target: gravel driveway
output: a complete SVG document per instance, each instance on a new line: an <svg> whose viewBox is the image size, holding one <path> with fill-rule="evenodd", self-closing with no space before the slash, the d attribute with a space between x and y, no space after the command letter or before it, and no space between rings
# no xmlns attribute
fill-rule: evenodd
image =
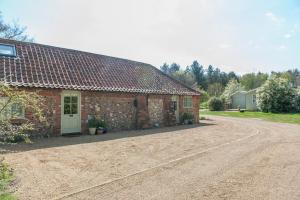
<svg viewBox="0 0 300 200"><path fill-rule="evenodd" d="M40 140L30 145L20 145L16 147L1 147L6 161L15 169L16 178L15 185L15 193L21 199L141 199L231 199L279 199L300 200L300 126L296 125L267 122L259 120L217 117L210 117L210 120L203 121L200 126L181 126L169 128L113 133L104 135L67 138L61 137Z"/></svg>

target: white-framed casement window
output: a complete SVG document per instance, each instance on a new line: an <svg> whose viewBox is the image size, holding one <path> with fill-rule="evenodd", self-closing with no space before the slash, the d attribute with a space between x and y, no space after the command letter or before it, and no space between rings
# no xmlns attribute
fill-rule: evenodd
<svg viewBox="0 0 300 200"><path fill-rule="evenodd" d="M192 108L193 107L192 96L184 96L183 103L183 107L186 108Z"/></svg>

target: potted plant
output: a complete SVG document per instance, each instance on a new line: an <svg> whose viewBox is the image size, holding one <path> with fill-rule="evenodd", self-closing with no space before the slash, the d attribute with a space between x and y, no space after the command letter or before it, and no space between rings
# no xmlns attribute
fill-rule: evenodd
<svg viewBox="0 0 300 200"><path fill-rule="evenodd" d="M99 120L97 126L97 134L103 134L107 133L107 125L105 121L103 120Z"/></svg>
<svg viewBox="0 0 300 200"><path fill-rule="evenodd" d="M191 113L183 113L182 118L183 123L186 124L193 124L194 115Z"/></svg>
<svg viewBox="0 0 300 200"><path fill-rule="evenodd" d="M88 120L89 133L90 135L94 135L96 132L97 125L97 121L95 117L93 116L92 118Z"/></svg>

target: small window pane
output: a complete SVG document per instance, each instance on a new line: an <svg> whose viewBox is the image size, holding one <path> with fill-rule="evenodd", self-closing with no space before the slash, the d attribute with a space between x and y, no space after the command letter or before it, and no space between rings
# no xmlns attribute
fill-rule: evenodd
<svg viewBox="0 0 300 200"><path fill-rule="evenodd" d="M71 110L71 114L77 114L78 110L77 107L78 109L78 104L76 103L77 104L72 104Z"/></svg>
<svg viewBox="0 0 300 200"><path fill-rule="evenodd" d="M64 103L67 104L65 103L70 103L71 100L69 99L72 97L64 97Z"/></svg>
<svg viewBox="0 0 300 200"><path fill-rule="evenodd" d="M71 114L71 108L70 104L64 104L64 114Z"/></svg>
<svg viewBox="0 0 300 200"><path fill-rule="evenodd" d="M15 103L11 105L11 111L12 117L23 117L24 115L23 108L20 104L16 103Z"/></svg>
<svg viewBox="0 0 300 200"><path fill-rule="evenodd" d="M12 45L8 45L0 44L0 55L15 56L16 56L16 54L15 47Z"/></svg>
<svg viewBox="0 0 300 200"><path fill-rule="evenodd" d="M192 97L188 96L184 97L184 103L183 103L185 108L192 108Z"/></svg>
<svg viewBox="0 0 300 200"><path fill-rule="evenodd" d="M73 98L72 96L72 101L70 102L74 103L77 103L78 102L78 98L79 97L75 96Z"/></svg>

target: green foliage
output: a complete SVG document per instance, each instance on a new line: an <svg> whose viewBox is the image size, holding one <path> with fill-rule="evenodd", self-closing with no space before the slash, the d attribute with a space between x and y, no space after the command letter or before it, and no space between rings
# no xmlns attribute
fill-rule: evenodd
<svg viewBox="0 0 300 200"><path fill-rule="evenodd" d="M88 127L91 128L96 128L99 122L96 118L97 117L93 116L88 120Z"/></svg>
<svg viewBox="0 0 300 200"><path fill-rule="evenodd" d="M300 87L296 89L296 91L297 95L295 101L295 108L296 112L300 112Z"/></svg>
<svg viewBox="0 0 300 200"><path fill-rule="evenodd" d="M194 61L191 66L188 67L188 68L192 74L193 74L198 85L199 86L203 88L207 88L207 85L205 76L205 72L203 66L201 65L196 61Z"/></svg>
<svg viewBox="0 0 300 200"><path fill-rule="evenodd" d="M103 128L107 128L107 122L106 124L105 120L98 120L97 127L97 128L102 127Z"/></svg>
<svg viewBox="0 0 300 200"><path fill-rule="evenodd" d="M184 83L189 86L191 86L195 83L197 83L198 87L200 87L207 91L211 91L208 93L215 95L217 92L218 96L222 93L224 88L230 79L234 79L238 80L238 76L233 72L228 73L222 72L219 68L215 68L211 65L205 70L203 66L198 63L198 61L193 61L193 63L189 66L187 66L185 70L181 70L179 65L175 63L169 65L165 63L160 67L161 71Z"/></svg>
<svg viewBox="0 0 300 200"><path fill-rule="evenodd" d="M297 97L297 94L295 89L291 87L288 80L274 76L269 79L266 82L257 92L258 96L258 107L264 112L272 112L276 113L283 112L295 112L296 110L295 102Z"/></svg>
<svg viewBox="0 0 300 200"><path fill-rule="evenodd" d="M200 103L200 109L208 109L208 102L202 102L204 103Z"/></svg>
<svg viewBox="0 0 300 200"><path fill-rule="evenodd" d="M294 70L290 70L283 72L272 72L272 75L283 78L287 79L292 86L293 87L300 87L300 71L297 69L292 69Z"/></svg>
<svg viewBox="0 0 300 200"><path fill-rule="evenodd" d="M203 103L208 101L210 97L209 95L205 90L199 89L200 94L201 92L200 102Z"/></svg>
<svg viewBox="0 0 300 200"><path fill-rule="evenodd" d="M182 122L185 122L186 120L190 123L192 123L193 119L194 121L194 115L192 113L186 112L188 113L183 113L182 118Z"/></svg>
<svg viewBox="0 0 300 200"><path fill-rule="evenodd" d="M1 159L0 162L0 200L14 200L15 198L6 192L7 187L13 179L13 171L9 168L7 164L3 163L3 159Z"/></svg>
<svg viewBox="0 0 300 200"><path fill-rule="evenodd" d="M195 81L195 77L190 73L186 71L180 70L177 71L171 74L172 77L188 86L190 86L190 87L194 85Z"/></svg>
<svg viewBox="0 0 300 200"><path fill-rule="evenodd" d="M214 84L210 84L208 87L207 91L210 96L217 96L217 97L221 96L224 91L224 86L220 83L212 83Z"/></svg>
<svg viewBox="0 0 300 200"><path fill-rule="evenodd" d="M101 127L103 128L107 128L107 122L106 124L105 120L100 120L95 117L96 116L91 116L91 117L88 121L88 127L91 128L97 128Z"/></svg>
<svg viewBox="0 0 300 200"><path fill-rule="evenodd" d="M258 72L260 73L254 74L256 73L251 73L243 75L240 79L241 85L246 89L244 90L249 90L257 88L264 84L265 82L268 78L268 74L262 73Z"/></svg>
<svg viewBox="0 0 300 200"><path fill-rule="evenodd" d="M225 101L228 105L231 101L231 97L233 94L241 89L241 87L240 83L238 83L236 79L232 79L232 81L231 79L225 88L224 92L223 92L222 96L225 100Z"/></svg>
<svg viewBox="0 0 300 200"><path fill-rule="evenodd" d="M27 142L30 141L28 133L34 130L34 124L30 122L24 118L21 123L14 123L20 117L15 113L11 113L11 107L16 104L25 110L30 110L33 116L33 120L37 122L47 122L43 115L42 106L44 99L35 92L26 92L17 88L11 87L1 83L0 86L0 96L6 99L0 102L0 141L5 142L18 142L23 141Z"/></svg>
<svg viewBox="0 0 300 200"><path fill-rule="evenodd" d="M217 97L212 97L208 102L208 107L210 111L220 111L224 109L224 103L222 99Z"/></svg>

